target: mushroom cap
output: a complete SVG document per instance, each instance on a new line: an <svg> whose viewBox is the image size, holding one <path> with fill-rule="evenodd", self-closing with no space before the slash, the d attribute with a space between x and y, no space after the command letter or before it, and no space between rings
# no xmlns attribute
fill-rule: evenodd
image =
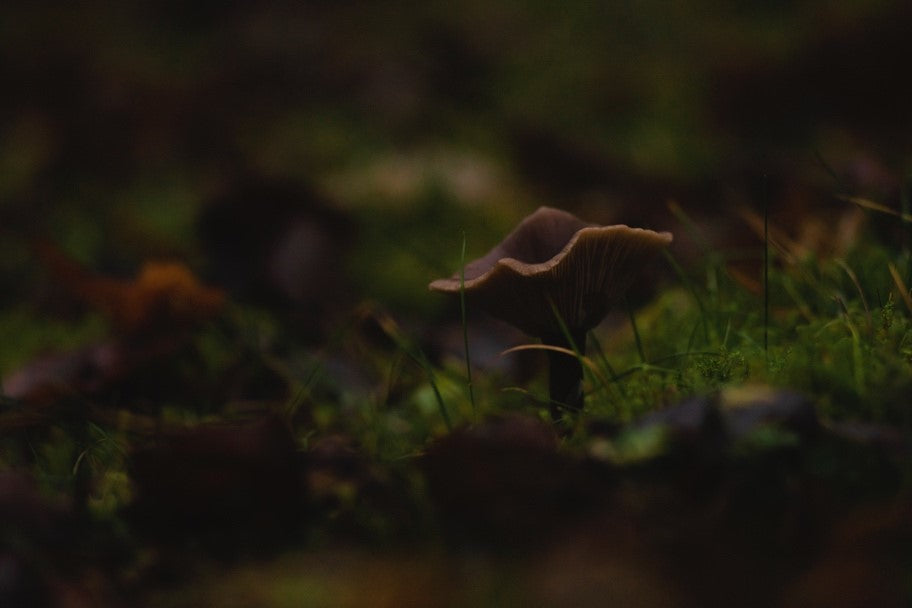
<svg viewBox="0 0 912 608"><path fill-rule="evenodd" d="M561 336L561 329L554 310L571 331L585 331L600 323L611 305L619 301L642 266L672 242L672 234L621 225L601 226L590 224L565 211L541 206L517 226L503 241L484 256L467 264L464 271L464 290L469 301L496 317L535 337ZM452 277L433 281L429 286L430 290L459 294L463 282L458 273Z"/></svg>

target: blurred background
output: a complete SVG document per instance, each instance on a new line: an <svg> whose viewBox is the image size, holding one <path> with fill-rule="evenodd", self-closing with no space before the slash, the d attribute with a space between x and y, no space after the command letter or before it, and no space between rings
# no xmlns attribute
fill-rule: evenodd
<svg viewBox="0 0 912 608"><path fill-rule="evenodd" d="M149 600L148 605L278 605L328 605L430 605L453 592L466 605L605 605L680 605L680 589L695 588L692 605L811 605L886 605L909 589L908 334L909 232L894 215L910 211L912 3L886 0L545 2L541 1L84 1L0 2L0 532L0 604L116 605L187 582L183 603ZM601 417L567 446L529 405L544 388L542 353L498 354L529 339L477 314L462 326L459 305L426 288L495 245L520 219L542 205L560 207L596 223L623 223L674 232L673 263L647 268L630 299L634 308L674 283L637 322L671 344L698 385L678 375L632 375L621 398L602 395ZM757 424L797 421L797 432L757 434L769 449L731 457L716 441L713 397L670 410L686 446L657 477L599 461L627 419L749 377L776 378L775 357L786 367L778 382L820 394L826 416L901 424L906 430L847 425L838 438L817 425L815 405L784 392L759 400ZM649 367L624 311L604 323L623 370ZM498 554L514 540L544 543L555 529L564 545L526 560L524 572ZM762 308L764 246L770 243L776 264L791 265ZM684 289L689 272L717 308L715 335ZM314 552L250 570L243 570L243 556L285 549ZM329 554L332 546L406 547L398 553ZM463 327L470 336L475 381L465 383ZM737 299L716 298L720 280L737 286ZM837 258L818 283L806 268ZM639 438L654 449L658 413ZM695 352L701 321L710 353ZM507 603L503 580L523 591ZM861 515L839 509L868 500ZM212 580L196 597L199 572ZM737 348L765 359L745 362Z"/></svg>
<svg viewBox="0 0 912 608"><path fill-rule="evenodd" d="M905 27L912 16L908 3L883 1L791 2L479 2L149 2L5 3L0 12L0 301L8 307L37 279L28 240L40 236L96 270L130 275L147 258L179 258L236 297L282 301L318 314L328 300L375 298L407 312L425 312L437 305L424 288L428 281L455 271L464 233L469 258L482 254L521 217L543 203L566 208L589 220L668 228L668 201L678 202L692 215L725 218L732 208L772 201L774 211L836 204L831 193L866 195L896 207L909 163L911 83L904 68L912 49Z"/></svg>

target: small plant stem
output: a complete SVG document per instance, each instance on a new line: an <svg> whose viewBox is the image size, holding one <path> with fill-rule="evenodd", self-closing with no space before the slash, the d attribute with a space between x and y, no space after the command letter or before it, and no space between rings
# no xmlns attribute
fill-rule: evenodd
<svg viewBox="0 0 912 608"><path fill-rule="evenodd" d="M698 293L696 288L681 266L667 250L663 250L663 254L684 286L694 299L700 311L700 325L702 325L704 342L709 344L709 327L708 314L704 304Z"/></svg>
<svg viewBox="0 0 912 608"><path fill-rule="evenodd" d="M820 151L815 149L814 153L817 160L825 171L834 181L839 189L845 192L849 190L846 185L832 166L824 158ZM768 179L766 175L764 175L764 180Z"/></svg>
<svg viewBox="0 0 912 608"><path fill-rule="evenodd" d="M453 426L443 399L436 381L436 376L432 366L420 348L412 344L402 333L393 318L384 314L376 314L375 319L385 334L396 343L398 347L424 371L435 396L441 416L448 431L452 431Z"/></svg>
<svg viewBox="0 0 912 608"><path fill-rule="evenodd" d="M768 176L764 174L763 226L764 246L763 277L763 297L764 301L763 322L763 343L765 363L768 371L769 368L769 353L768 348L769 326L769 312L770 308L769 303L769 195Z"/></svg>
<svg viewBox="0 0 912 608"><path fill-rule="evenodd" d="M641 362L645 364L648 363L638 328L633 310L629 302L625 298L625 305L631 325L637 349Z"/></svg>
<svg viewBox="0 0 912 608"><path fill-rule="evenodd" d="M602 347L600 342L593 332L591 339L598 355L598 358L601 363L604 370L610 379L610 383L603 385L607 388L614 387L619 393L621 398L626 398L627 396L626 391L622 383L618 383L618 376L609 362Z"/></svg>
<svg viewBox="0 0 912 608"><path fill-rule="evenodd" d="M465 284L465 263L466 237L463 231L462 247L461 252L460 285L460 300L461 318L464 348L467 379L470 401L472 409L473 422L477 422L477 412L473 386L468 334L466 315Z"/></svg>
<svg viewBox="0 0 912 608"><path fill-rule="evenodd" d="M547 345L571 349L579 355L573 356L548 350L549 368L549 387L550 407L552 419L557 423L561 420L563 412L567 411L575 413L581 411L583 404L582 382L583 378L583 367L579 357L583 356L585 349L586 331L572 332L568 338L562 335L543 338L542 342Z"/></svg>

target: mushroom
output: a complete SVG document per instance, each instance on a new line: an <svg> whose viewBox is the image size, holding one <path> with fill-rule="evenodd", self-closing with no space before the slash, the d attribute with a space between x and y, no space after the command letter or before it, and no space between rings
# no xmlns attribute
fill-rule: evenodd
<svg viewBox="0 0 912 608"><path fill-rule="evenodd" d="M549 347L549 391L552 416L557 420L563 410L578 411L583 407L582 366L579 358L566 353L567 348L583 355L585 349L586 333L602 320L611 306L621 300L629 285L645 264L672 241L672 234L621 225L600 226L584 222L570 213L555 208L541 207L517 226L503 241L484 256L467 264L462 273L430 283L430 290L453 294L464 291L467 301L536 338Z"/></svg>

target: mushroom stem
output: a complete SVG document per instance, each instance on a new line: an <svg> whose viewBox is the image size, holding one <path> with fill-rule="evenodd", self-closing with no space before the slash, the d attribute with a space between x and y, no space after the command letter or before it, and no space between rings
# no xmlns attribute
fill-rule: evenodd
<svg viewBox="0 0 912 608"><path fill-rule="evenodd" d="M555 422L560 421L564 412L569 411L575 413L580 411L583 406L583 395L582 388L583 370L581 361L578 357L555 351L548 350L549 364L549 392L551 416ZM576 331L571 333L572 345L564 335L547 337L542 339L543 344L575 350L581 354L585 354L586 331Z"/></svg>

